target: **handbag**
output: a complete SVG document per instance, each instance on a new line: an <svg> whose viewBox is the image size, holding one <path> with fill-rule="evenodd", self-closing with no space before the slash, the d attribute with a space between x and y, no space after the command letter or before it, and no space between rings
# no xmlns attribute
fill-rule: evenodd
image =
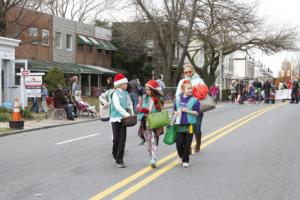
<svg viewBox="0 0 300 200"><path fill-rule="evenodd" d="M205 112L215 109L216 107L212 97L208 95L207 95L205 99L201 100L200 101L200 110L201 112Z"/></svg>
<svg viewBox="0 0 300 200"><path fill-rule="evenodd" d="M165 110L163 111L149 114L147 117L147 122L150 129L154 129L161 128L170 124L169 116L168 111Z"/></svg>
<svg viewBox="0 0 300 200"><path fill-rule="evenodd" d="M176 142L177 138L177 126L168 126L166 132L165 137L164 135L164 140L163 140L165 144L170 145L174 144Z"/></svg>
<svg viewBox="0 0 300 200"><path fill-rule="evenodd" d="M137 116L135 115L131 116L129 116L121 119L122 126L124 127L128 127L135 126L137 123Z"/></svg>
<svg viewBox="0 0 300 200"><path fill-rule="evenodd" d="M100 120L103 121L109 121L110 120L109 113L109 107L104 107L106 106L101 105L100 110Z"/></svg>

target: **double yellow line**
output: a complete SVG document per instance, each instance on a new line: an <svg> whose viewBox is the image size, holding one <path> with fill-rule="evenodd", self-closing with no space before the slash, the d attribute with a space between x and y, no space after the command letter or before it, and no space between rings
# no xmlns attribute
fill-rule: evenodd
<svg viewBox="0 0 300 200"><path fill-rule="evenodd" d="M176 159L170 163L162 168L158 170L154 170L150 167L147 167L137 172L125 179L110 187L96 195L89 200L99 200L104 198L110 195L116 191L124 187L130 183L146 174L150 171L154 173L142 180L137 183L114 198L114 200L124 199L128 197L154 180L163 174L175 167L180 162ZM273 105L266 108L261 109L248 115L225 126L213 132L202 138L202 142L201 149L205 148L210 144L221 138L240 127L258 117L265 113L284 105L283 103L278 105ZM170 160L177 157L177 152L174 152L161 159L157 162L157 166L160 166Z"/></svg>

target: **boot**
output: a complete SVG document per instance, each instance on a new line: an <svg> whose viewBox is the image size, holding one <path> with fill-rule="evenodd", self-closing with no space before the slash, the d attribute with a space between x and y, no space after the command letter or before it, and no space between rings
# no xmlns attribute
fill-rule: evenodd
<svg viewBox="0 0 300 200"><path fill-rule="evenodd" d="M198 153L200 151L201 145L201 138L202 134L195 134L196 143L194 151L196 152L194 153Z"/></svg>

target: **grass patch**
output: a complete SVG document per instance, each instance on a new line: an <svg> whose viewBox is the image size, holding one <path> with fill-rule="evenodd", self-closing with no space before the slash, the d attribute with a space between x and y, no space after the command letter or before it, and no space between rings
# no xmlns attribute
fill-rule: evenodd
<svg viewBox="0 0 300 200"><path fill-rule="evenodd" d="M0 128L0 135L2 133L6 133L13 130L14 129L6 128Z"/></svg>

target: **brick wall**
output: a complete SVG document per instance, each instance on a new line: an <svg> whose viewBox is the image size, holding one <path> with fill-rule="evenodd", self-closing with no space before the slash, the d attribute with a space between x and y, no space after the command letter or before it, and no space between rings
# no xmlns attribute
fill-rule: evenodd
<svg viewBox="0 0 300 200"><path fill-rule="evenodd" d="M39 12L24 9L23 11L24 13L18 23L11 27L9 27L9 35L12 37L16 37L22 41L19 47L16 48L16 59L29 59L36 60L51 61L53 58L52 51L53 53L53 42L52 25L53 19L51 15L46 14ZM32 38L30 37L29 30L30 27L34 27L37 28L37 32L36 45L31 42ZM49 31L49 39L48 45L42 45L42 30L44 29ZM18 12L20 12L17 8L10 13L8 18L13 19L16 17Z"/></svg>

